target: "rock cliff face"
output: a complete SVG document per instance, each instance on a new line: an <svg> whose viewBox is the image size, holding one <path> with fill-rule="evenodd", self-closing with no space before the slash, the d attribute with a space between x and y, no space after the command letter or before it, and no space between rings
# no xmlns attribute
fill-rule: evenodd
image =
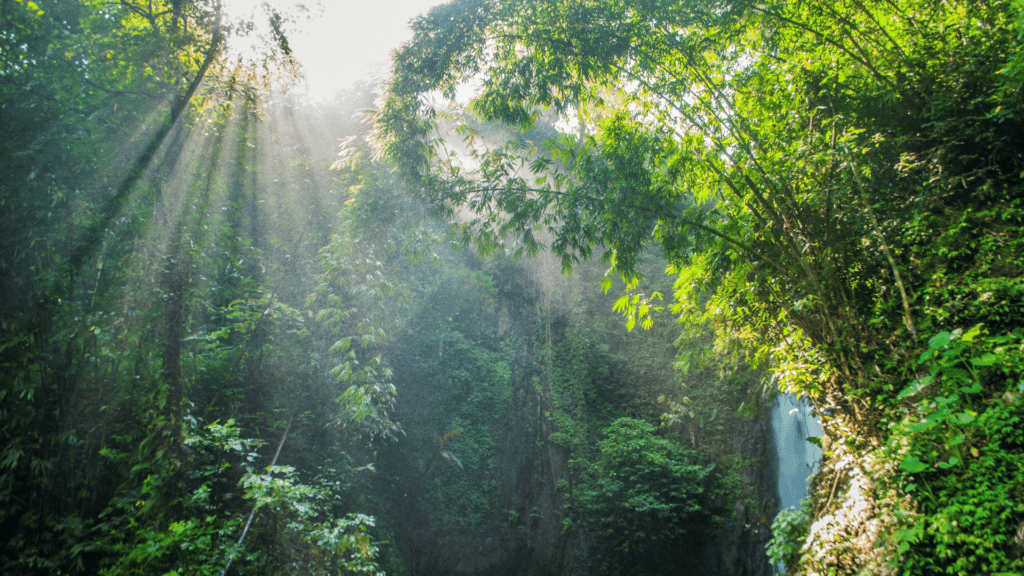
<svg viewBox="0 0 1024 576"><path fill-rule="evenodd" d="M749 499L737 498L733 504L736 519L722 527L720 538L708 550L702 562L706 569L705 574L737 576L770 576L774 573L764 549L771 537L770 525L778 506L777 489L778 465L770 417L766 411L754 418L745 420L745 425L735 427L729 438L729 450L732 454L743 455L743 461L751 463L737 471L745 493L752 495Z"/></svg>
<svg viewBox="0 0 1024 576"><path fill-rule="evenodd" d="M472 369L445 364L458 361L453 334L433 336L422 348L431 359L395 363L395 378L404 406L397 416L406 423L407 438L386 450L378 467L384 496L380 517L402 559L400 569L411 574L570 576L590 574L591 545L566 503L565 489L575 481L572 460L581 456L574 438L591 438L607 414L628 413L654 421L663 409L649 397L653 390L672 390L672 382L642 382L642 393L637 369L615 352L621 344L600 341L600 329L579 326L588 320L585 301L572 300L572 287L560 286L560 301L553 304L550 289L511 263L495 272L494 306L485 319L494 330L480 346L495 352L487 358L507 368L507 382L500 384L493 406L480 402L482 372L458 395L458 372ZM728 518L713 535L679 542L693 551L685 566L666 567L665 574L712 574L724 576L769 576L772 572L765 553L771 518L777 508L772 432L767 410L760 417L740 419L713 450L742 464L732 466L732 493L719 489L710 500L717 516ZM711 442L699 428L678 432L685 443L700 447ZM672 350L669 341L660 360L670 366ZM467 410L488 410L487 419L475 419ZM476 509L467 508L461 500L479 502ZM593 371L588 380L579 373ZM595 305L610 308L606 301Z"/></svg>
<svg viewBox="0 0 1024 576"><path fill-rule="evenodd" d="M503 337L515 347L510 417L497 445L499 508L508 511L508 526L501 538L500 553L481 574L561 575L573 573L573 566L578 559L581 534L577 531L563 529L562 521L565 516L565 500L557 484L570 478L569 462L571 451L548 440L559 429L550 418L551 410L549 387L538 359L536 331L545 319L539 303L543 301L543 292L538 283L517 267L507 267L499 277L499 316L509 320Z"/></svg>

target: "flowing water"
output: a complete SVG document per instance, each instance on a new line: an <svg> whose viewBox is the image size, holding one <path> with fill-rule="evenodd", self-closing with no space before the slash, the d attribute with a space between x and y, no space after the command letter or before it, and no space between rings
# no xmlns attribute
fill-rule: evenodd
<svg viewBox="0 0 1024 576"><path fill-rule="evenodd" d="M810 437L820 437L823 433L819 417L813 413L813 406L806 397L797 398L795 394L778 394L772 414L772 425L775 437L778 457L778 486L780 501L780 511L799 506L801 501L807 494L811 477L817 472L822 454L821 448L806 439ZM775 566L775 574L785 574L784 566L780 564Z"/></svg>
<svg viewBox="0 0 1024 576"><path fill-rule="evenodd" d="M779 476L778 481L781 510L800 505L800 501L806 496L811 475L816 474L822 451L818 446L807 441L807 437L820 437L823 432L819 417L813 414L813 407L806 397L798 399L795 394L780 394L777 398L775 407L772 414L772 422L779 462Z"/></svg>

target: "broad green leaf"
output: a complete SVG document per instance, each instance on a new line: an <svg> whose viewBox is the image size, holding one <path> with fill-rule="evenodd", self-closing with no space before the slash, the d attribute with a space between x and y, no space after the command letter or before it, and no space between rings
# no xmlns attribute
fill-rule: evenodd
<svg viewBox="0 0 1024 576"><path fill-rule="evenodd" d="M918 473L928 469L928 465L924 463L916 456L908 456L900 463L900 469L908 473Z"/></svg>

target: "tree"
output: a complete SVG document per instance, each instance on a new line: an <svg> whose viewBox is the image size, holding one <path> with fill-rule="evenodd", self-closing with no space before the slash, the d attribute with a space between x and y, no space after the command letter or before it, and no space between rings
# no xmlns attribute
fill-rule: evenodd
<svg viewBox="0 0 1024 576"><path fill-rule="evenodd" d="M715 282L739 315L718 314L719 323L733 325L732 334L749 335L742 326L764 328L762 357L786 348L807 353L801 341L833 349L813 391L832 378L848 382L872 380L868 367L877 359L859 356L868 317L883 317L888 327L877 338L917 331L907 286L891 238L920 206L936 202L950 183L921 190L924 175L934 175L954 144L929 131L931 118L966 104L967 95L943 93L931 61L898 57L912 41L937 53L959 36L978 34L960 58L982 60L1010 39L1005 13L964 6L964 18L984 23L978 30L949 27L925 34L921 22L951 19L955 9L929 5L922 13L889 15L884 7L853 2L840 13L829 3L805 3L789 12L756 3L635 3L535 2L520 4L457 2L438 8L417 23L419 38L398 54L388 102L378 117L380 153L399 156L413 177L422 178L434 200L469 208L477 217L463 227L485 250L495 250L508 235L516 254L539 250L536 229L552 232L551 246L568 268L596 246L627 281L633 279L638 259L651 242L660 242L671 260L685 267L688 287ZM434 89L451 97L457 84L480 73L485 81L470 108L488 119L529 127L544 106L579 120L586 134L545 142L514 141L491 150L470 150L482 167L472 173L449 159L442 163L427 140L432 112L422 95ZM984 104L997 116L984 136L997 151L991 177L1014 180L1017 156L1005 149L1012 133L1002 125L1014 114L993 102ZM458 27L446 25L454 11L471 15ZM1000 65L988 64L984 69L994 77ZM875 315L873 307L884 302L887 312ZM417 119L398 115L425 110Z"/></svg>
<svg viewBox="0 0 1024 576"><path fill-rule="evenodd" d="M54 289L53 299L74 290L74 279L103 247L103 237L130 205L141 200L151 208L157 194L143 192L146 177L165 175L180 153L180 146L166 146L184 127L188 113L232 100L266 84L276 69L294 75L296 66L285 39L282 16L270 9L266 17L274 24L272 38L264 38L263 63L228 59L230 46L260 28L247 21L231 21L222 12L220 0L143 2L126 1L108 6L97 3L17 0L4 5L2 25L5 47L0 64L4 146L2 167L6 176L1 191L7 200L0 215L5 223L4 278L14 295ZM48 222L58 218L71 227L55 247L52 238L38 238ZM36 286L24 273L36 267L51 269L50 287ZM8 316L24 310L27 298L16 298L4 303Z"/></svg>
<svg viewBox="0 0 1024 576"><path fill-rule="evenodd" d="M584 529L593 539L596 561L602 574L649 574L670 569L678 569L685 559L696 554L701 539L708 531L709 515L702 511L702 481L710 469L691 463L695 455L670 440L656 436L653 425L631 418L619 418L603 431L604 439L598 443L598 455L573 491L573 507Z"/></svg>

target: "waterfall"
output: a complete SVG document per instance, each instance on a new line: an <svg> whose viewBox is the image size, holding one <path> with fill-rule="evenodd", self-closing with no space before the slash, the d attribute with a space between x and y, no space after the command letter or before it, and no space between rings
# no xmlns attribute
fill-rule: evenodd
<svg viewBox="0 0 1024 576"><path fill-rule="evenodd" d="M823 433L819 417L812 414L812 405L805 396L798 400L795 394L780 394L777 397L775 406L772 413L772 425L775 436L778 459L778 485L780 500L780 511L797 505L806 496L810 479L817 471L822 453L821 448L807 441L807 437L820 437Z"/></svg>
<svg viewBox="0 0 1024 576"><path fill-rule="evenodd" d="M778 457L778 486L780 511L797 507L807 494L811 477L817 473L822 453L821 448L806 439L810 437L820 437L823 433L819 417L812 414L812 403L805 397L798 399L795 394L785 394L779 393L772 412L771 421L776 443L776 450ZM785 565L780 563L774 566L774 575L785 575Z"/></svg>

